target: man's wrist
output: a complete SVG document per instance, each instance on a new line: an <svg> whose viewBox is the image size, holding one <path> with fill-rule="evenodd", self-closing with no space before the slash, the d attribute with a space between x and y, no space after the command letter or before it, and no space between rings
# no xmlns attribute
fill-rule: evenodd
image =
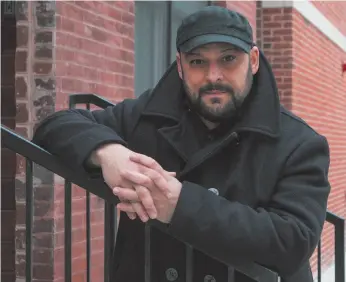
<svg viewBox="0 0 346 282"><path fill-rule="evenodd" d="M123 145L116 143L111 143L100 146L91 153L88 163L93 166L100 167L101 167L102 161L108 154L108 152L110 148L123 146Z"/></svg>

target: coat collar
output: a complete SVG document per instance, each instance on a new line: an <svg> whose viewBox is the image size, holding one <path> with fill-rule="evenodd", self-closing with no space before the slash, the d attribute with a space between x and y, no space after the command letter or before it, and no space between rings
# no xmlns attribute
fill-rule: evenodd
<svg viewBox="0 0 346 282"><path fill-rule="evenodd" d="M259 69L254 78L254 83L248 101L243 104L239 118L236 122L234 127L234 131L251 131L266 135L270 137L275 138L280 135L280 102L276 82L270 66L267 60L262 52L260 52L260 60ZM165 73L153 90L149 100L142 114L144 115L159 116L179 121L187 109L183 89L183 85L178 73L176 61L174 62Z"/></svg>

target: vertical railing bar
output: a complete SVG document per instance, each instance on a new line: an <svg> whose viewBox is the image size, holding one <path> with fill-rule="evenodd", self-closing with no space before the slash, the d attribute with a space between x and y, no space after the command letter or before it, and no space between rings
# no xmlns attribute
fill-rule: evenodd
<svg viewBox="0 0 346 282"><path fill-rule="evenodd" d="M65 201L64 199L65 205L65 232L64 230L65 244L64 248L65 256L65 282L71 282L72 280L72 253L71 249L72 221L72 191L71 193L72 187L71 182L67 180L65 180Z"/></svg>
<svg viewBox="0 0 346 282"><path fill-rule="evenodd" d="M193 280L193 268L194 270L193 263L193 249L190 245L186 245L186 282L192 282Z"/></svg>
<svg viewBox="0 0 346 282"><path fill-rule="evenodd" d="M149 224L145 224L145 282L151 282L151 227Z"/></svg>
<svg viewBox="0 0 346 282"><path fill-rule="evenodd" d="M90 282L90 276L91 258L91 232L90 228L91 228L90 208L90 194L87 190L86 193L86 244L87 262L87 270L86 281L89 282ZM90 103L86 103L86 109L90 111Z"/></svg>
<svg viewBox="0 0 346 282"><path fill-rule="evenodd" d="M316 278L318 278L318 282L321 282L321 277L322 269L322 265L321 267L322 263L321 248L321 239L318 243L317 254L317 268L318 274L317 272L318 277Z"/></svg>
<svg viewBox="0 0 346 282"><path fill-rule="evenodd" d="M86 242L87 264L87 273L86 277L87 282L90 282L90 275L91 257L91 229L90 231L91 226L90 209L90 194L87 190L86 195Z"/></svg>
<svg viewBox="0 0 346 282"><path fill-rule="evenodd" d="M335 235L335 282L345 282L345 230L345 226L344 221L338 221L335 225L334 233Z"/></svg>
<svg viewBox="0 0 346 282"><path fill-rule="evenodd" d="M31 160L26 159L26 282L32 282L32 246L33 224L33 212L34 208L33 197L34 199L33 192L33 164Z"/></svg>
<svg viewBox="0 0 346 282"><path fill-rule="evenodd" d="M112 256L112 250L114 246L114 233L115 235L114 228L114 221L115 223L114 215L115 217L114 205L107 202L105 202L105 206L104 227L104 279L105 282L109 282L110 272L110 264Z"/></svg>

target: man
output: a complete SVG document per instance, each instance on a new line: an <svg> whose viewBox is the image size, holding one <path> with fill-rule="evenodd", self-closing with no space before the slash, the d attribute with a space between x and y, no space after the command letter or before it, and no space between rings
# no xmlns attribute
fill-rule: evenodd
<svg viewBox="0 0 346 282"><path fill-rule="evenodd" d="M43 122L35 133L34 142L58 156L73 168L82 166L91 173L102 172L105 181L121 201L117 208L127 214L121 213L111 281L144 281L145 249L144 245L145 223L150 219L165 224L169 236L154 228L151 231L152 281L186 281L186 255L192 256L193 281L227 281L228 267L223 262L238 264L255 262L277 271L284 282L312 282L309 259L318 243L323 226L330 187L328 181L329 151L326 139L280 105L274 76L265 57L253 43L252 30L247 20L241 14L213 5L191 15L182 22L177 34L177 59L153 90L148 90L136 99L127 99L113 107L98 111L68 110L57 112ZM236 282L251 281L238 273L234 276Z"/></svg>

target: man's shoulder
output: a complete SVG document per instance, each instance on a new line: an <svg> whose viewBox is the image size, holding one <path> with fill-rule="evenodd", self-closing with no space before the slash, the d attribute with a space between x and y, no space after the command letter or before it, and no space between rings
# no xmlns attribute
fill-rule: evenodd
<svg viewBox="0 0 346 282"><path fill-rule="evenodd" d="M146 105L149 101L151 97L152 91L152 89L147 89L147 90L140 94L139 96L131 98L126 98L121 102L124 106L126 113L127 111L134 112L132 111L140 112L144 109Z"/></svg>
<svg viewBox="0 0 346 282"><path fill-rule="evenodd" d="M325 136L315 128L314 128L305 120L283 106L281 106L281 130L283 138L289 138L289 139L293 138L302 142L312 139L318 138L319 139L325 139Z"/></svg>

